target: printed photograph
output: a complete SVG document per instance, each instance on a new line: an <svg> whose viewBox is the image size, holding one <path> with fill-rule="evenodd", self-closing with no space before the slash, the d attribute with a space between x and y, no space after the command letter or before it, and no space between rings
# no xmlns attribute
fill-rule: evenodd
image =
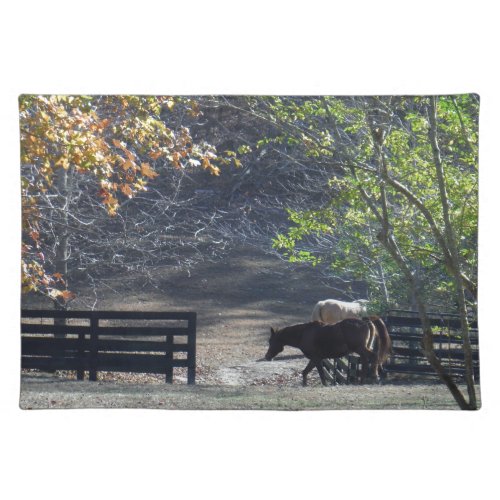
<svg viewBox="0 0 500 500"><path fill-rule="evenodd" d="M477 304L479 95L475 94L408 96L248 95L157 96L153 95L21 95L19 99L21 195L22 199L21 372L21 409L142 408L173 410L478 410L481 406Z"/></svg>

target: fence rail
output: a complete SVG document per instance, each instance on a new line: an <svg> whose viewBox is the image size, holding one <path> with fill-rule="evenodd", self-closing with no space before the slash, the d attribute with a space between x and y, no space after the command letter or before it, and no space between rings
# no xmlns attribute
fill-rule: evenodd
<svg viewBox="0 0 500 500"><path fill-rule="evenodd" d="M383 319L389 331L393 345L393 351L390 359L385 368L388 373L397 374L432 376L437 377L436 372L428 362L421 347L423 332L421 320L416 312L408 311L390 310ZM463 346L463 340L460 332L461 326L460 319L457 315L437 313L429 313L429 319L434 331L433 336L434 351L445 369L449 374L459 378L463 377L465 373L465 366ZM479 346L477 320L470 318L469 323L472 352L474 379L479 382Z"/></svg>
<svg viewBox="0 0 500 500"><path fill-rule="evenodd" d="M430 377L437 377L436 372L428 362L422 350L423 329L418 313L412 311L392 310L387 312L383 319L389 331L393 345L392 354L384 369L390 376L401 375L414 375ZM434 351L448 373L459 378L465 376L465 364L460 331L461 326L459 317L451 314L431 313L429 318L431 326L436 330L433 335ZM324 366L328 377L332 384L343 383L351 383L359 379L361 366L358 355L351 355L347 357L333 360L324 360ZM472 350L474 379L479 382L479 348L477 322L474 318L469 321Z"/></svg>
<svg viewBox="0 0 500 500"><path fill-rule="evenodd" d="M166 383L173 383L173 369L177 367L186 369L188 384L195 384L196 356L196 312L144 312L122 311L76 311L34 310L22 309L21 314L21 367L45 370L76 370L78 380L83 380L87 371L91 380L96 380L99 371L113 371L164 374Z"/></svg>

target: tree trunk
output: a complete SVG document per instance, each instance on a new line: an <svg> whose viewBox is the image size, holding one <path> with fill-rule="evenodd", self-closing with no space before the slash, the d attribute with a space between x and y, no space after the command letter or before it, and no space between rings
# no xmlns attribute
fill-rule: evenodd
<svg viewBox="0 0 500 500"><path fill-rule="evenodd" d="M443 219L445 227L445 234L452 261L452 275L454 282L458 304L463 338L463 345L465 361L465 375L469 399L470 409L477 409L477 403L474 384L472 349L470 341L470 337L464 287L461 275L461 269L460 260L457 242L454 230L451 221L445 175L437 137L437 99L434 95L430 100L429 115L430 123L429 136L432 148L437 178L439 187L441 203L443 211Z"/></svg>
<svg viewBox="0 0 500 500"><path fill-rule="evenodd" d="M383 267L380 263L381 262L377 262L378 273L380 277L382 290L385 303L386 310L389 306L390 300L389 291L388 291L386 279Z"/></svg>
<svg viewBox="0 0 500 500"><path fill-rule="evenodd" d="M383 150L383 144L385 133L382 126L372 122L369 125L371 129L378 163L381 210L378 210L362 187L358 184L361 194L377 217L382 227L377 237L403 272L413 293L423 328L423 334L422 347L427 359L440 378L447 386L460 408L469 410L477 408L475 398L470 397L468 403L451 376L446 372L439 359L434 352L433 335L425 304L422 298L418 281L394 239L391 228L386 195L386 181L389 176L387 163ZM462 283L460 272L457 279ZM472 387L473 395L475 395L473 385ZM471 393L469 389L469 397Z"/></svg>
<svg viewBox="0 0 500 500"><path fill-rule="evenodd" d="M56 243L54 262L54 266L55 272L62 275L67 287L68 285L68 260L69 254L68 241L69 237L68 230L69 190L68 170L61 168L56 173L57 177L56 180L58 193L57 204L58 217L60 224L56 225L57 230ZM54 309L59 310L66 310L67 306L65 302L54 298ZM67 324L65 318L55 318L54 323L56 325L63 326ZM56 338L64 338L65 334L60 333L55 335Z"/></svg>
<svg viewBox="0 0 500 500"><path fill-rule="evenodd" d="M413 294L422 324L423 332L422 348L427 359L440 378L447 386L457 403L461 409L469 410L476 409L476 405L471 402L468 403L452 378L446 371L434 351L433 335L425 304L421 296L419 284L417 279L410 269L408 265L395 244L390 237L385 238L382 234L379 239L397 263L407 279Z"/></svg>

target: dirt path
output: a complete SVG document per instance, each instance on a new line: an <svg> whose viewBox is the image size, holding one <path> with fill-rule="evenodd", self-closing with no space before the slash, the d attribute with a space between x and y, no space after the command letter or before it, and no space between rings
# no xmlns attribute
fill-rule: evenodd
<svg viewBox="0 0 500 500"><path fill-rule="evenodd" d="M300 373L303 369L307 361L300 355L298 356L289 356L281 357L271 362L263 361L251 361L230 366L224 366L217 369L214 376L219 380L218 384L231 386L244 385L250 386L263 385L276 385L293 387L298 385L302 379Z"/></svg>

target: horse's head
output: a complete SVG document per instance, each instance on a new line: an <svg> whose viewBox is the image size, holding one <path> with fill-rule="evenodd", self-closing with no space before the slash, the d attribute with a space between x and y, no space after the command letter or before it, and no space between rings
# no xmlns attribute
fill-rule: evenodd
<svg viewBox="0 0 500 500"><path fill-rule="evenodd" d="M269 339L269 347L267 352L264 358L268 361L272 360L276 355L283 351L284 345L278 338L278 331L271 328L271 335Z"/></svg>

